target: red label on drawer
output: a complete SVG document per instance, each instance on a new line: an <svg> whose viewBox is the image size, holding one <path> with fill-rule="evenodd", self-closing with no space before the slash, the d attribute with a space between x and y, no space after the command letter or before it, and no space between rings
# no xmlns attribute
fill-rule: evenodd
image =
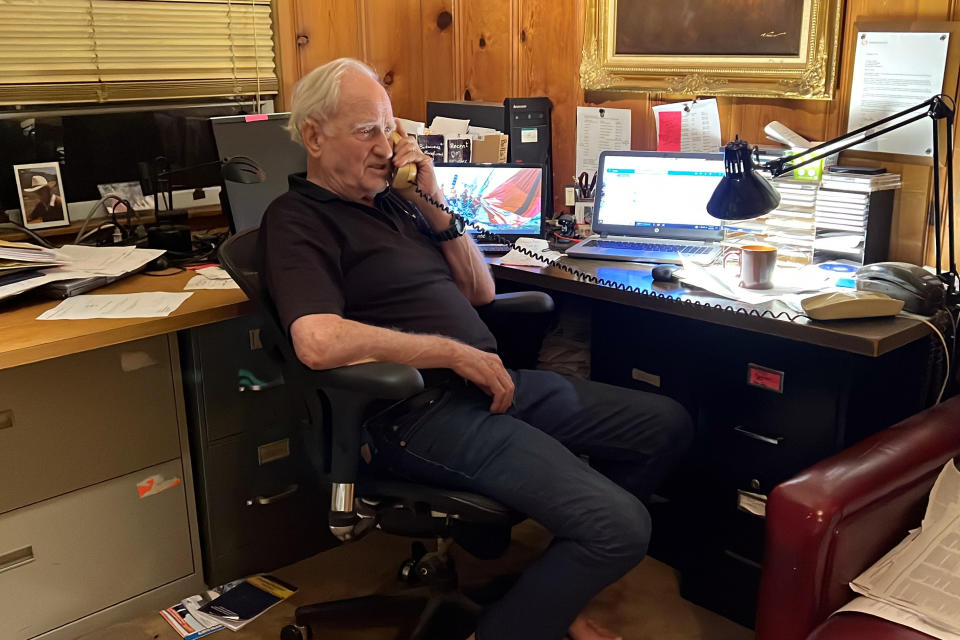
<svg viewBox="0 0 960 640"><path fill-rule="evenodd" d="M748 365L748 373L747 384L776 392L782 393L784 376L783 372L759 366L752 363Z"/></svg>

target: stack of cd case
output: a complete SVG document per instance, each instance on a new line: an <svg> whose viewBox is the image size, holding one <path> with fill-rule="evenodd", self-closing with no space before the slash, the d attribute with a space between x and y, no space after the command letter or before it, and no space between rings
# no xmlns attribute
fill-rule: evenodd
<svg viewBox="0 0 960 640"><path fill-rule="evenodd" d="M900 177L896 174L883 174L879 176L843 176L839 179L825 177L816 197L815 216L815 260L840 258L863 264L886 260L889 252L889 242L895 192L900 185Z"/></svg>

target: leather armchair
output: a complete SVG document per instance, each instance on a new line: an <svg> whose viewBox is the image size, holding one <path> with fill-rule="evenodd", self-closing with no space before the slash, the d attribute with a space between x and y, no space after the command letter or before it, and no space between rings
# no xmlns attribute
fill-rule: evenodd
<svg viewBox="0 0 960 640"><path fill-rule="evenodd" d="M907 419L819 463L776 487L769 496L766 511L766 542L756 628L758 640L830 640L858 638L874 640L909 640L930 639L927 635L888 621L860 613L830 614L855 597L847 584L896 544L922 520L929 492L945 461L960 455L960 397L955 397Z"/></svg>
<svg viewBox="0 0 960 640"><path fill-rule="evenodd" d="M310 622L362 615L368 619L374 611L391 617L420 608L424 612L410 639L433 637L432 624L448 603L475 614L480 608L456 590L456 575L445 553L448 538L479 558L496 557L508 547L510 528L520 517L484 496L366 474L360 461L362 423L377 410L425 390L421 371L398 363L368 363L321 371L310 370L299 361L279 322L273 303L259 278L258 229L251 229L230 237L219 250L220 263L257 305L262 318L261 341L279 363L292 400L304 402L309 418L302 431L304 446L315 470L331 488L331 504L328 516L330 531L343 542L354 540L373 529L416 538L438 538L438 552L428 553L421 543L415 543L412 557L400 570L408 582L433 587L428 597L399 597L371 596L298 607L295 624L283 629L283 640L310 638ZM541 292L499 294L493 303L478 310L501 344L514 347L503 360L509 368L533 367L554 306L551 298ZM443 634L453 638L461 629Z"/></svg>

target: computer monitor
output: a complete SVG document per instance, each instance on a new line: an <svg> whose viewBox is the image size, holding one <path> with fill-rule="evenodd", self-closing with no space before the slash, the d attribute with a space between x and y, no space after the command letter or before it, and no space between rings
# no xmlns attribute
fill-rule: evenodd
<svg viewBox="0 0 960 640"><path fill-rule="evenodd" d="M700 240L721 240L723 235L721 223L707 213L706 206L715 188L724 175L723 153L703 154L670 152L606 151L601 154L595 195L593 229L597 233L625 236L648 237L669 237L673 239Z"/></svg>
<svg viewBox="0 0 960 640"><path fill-rule="evenodd" d="M441 190L451 208L470 222L477 223L487 230L512 240L522 236L537 236L541 235L543 192L543 166L526 164L436 164L435 171Z"/></svg>
<svg viewBox="0 0 960 640"><path fill-rule="evenodd" d="M285 128L289 118L289 113L252 115L210 118L219 157L225 159L239 155L249 157L267 173L265 181L253 184L246 184L224 181L231 231L236 232L259 226L263 214L270 203L288 190L288 175L306 171L306 152L299 144L293 141Z"/></svg>

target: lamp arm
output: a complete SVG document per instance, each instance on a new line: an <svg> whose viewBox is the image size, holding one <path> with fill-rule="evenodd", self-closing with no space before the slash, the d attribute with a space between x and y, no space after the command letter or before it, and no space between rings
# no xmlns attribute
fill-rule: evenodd
<svg viewBox="0 0 960 640"><path fill-rule="evenodd" d="M953 112L938 95L929 99L902 111L888 116L813 147L806 151L775 159L759 165L759 168L768 171L774 179L789 172L838 152L925 118L930 117L935 120L952 117ZM911 114L919 109L925 109L925 111L907 120L901 121L877 131L870 131L877 127Z"/></svg>

